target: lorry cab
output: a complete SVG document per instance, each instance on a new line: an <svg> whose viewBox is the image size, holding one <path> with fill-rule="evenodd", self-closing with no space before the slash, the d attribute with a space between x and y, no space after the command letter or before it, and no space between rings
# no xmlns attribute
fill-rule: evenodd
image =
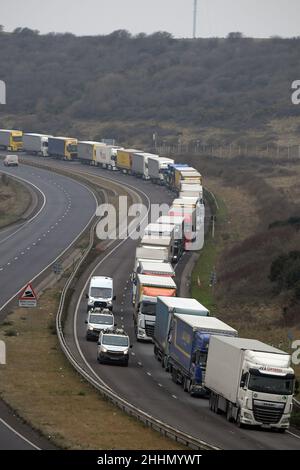
<svg viewBox="0 0 300 470"><path fill-rule="evenodd" d="M86 340L94 339L98 339L100 332L104 330L108 331L113 330L115 325L114 322L114 317L112 313L109 309L104 309L96 308L90 310L86 321L87 326L86 333Z"/></svg>
<svg viewBox="0 0 300 470"><path fill-rule="evenodd" d="M172 277L168 276L153 276L141 274L137 274L137 283L134 316L134 324L136 336L138 341L152 341L154 334L156 315L156 305L158 296L176 296L176 285Z"/></svg>
<svg viewBox="0 0 300 470"><path fill-rule="evenodd" d="M211 392L210 401L210 407L212 411L217 412L221 411L225 413L229 421L234 421L241 427L246 426L258 426L270 429L274 428L283 433L288 428L292 411L295 375L294 371L291 367L291 356L285 352L254 339L221 337L212 336L209 346L205 383L206 388Z"/></svg>
<svg viewBox="0 0 300 470"><path fill-rule="evenodd" d="M65 146L65 159L68 160L73 160L77 158L78 154L78 143L77 139L67 138L66 137Z"/></svg>
<svg viewBox="0 0 300 470"><path fill-rule="evenodd" d="M129 358L129 350L131 347L129 337L123 329L117 329L110 331L102 331L99 336L97 352L97 359L99 363L103 363L107 362L123 364L124 366L128 366Z"/></svg>
<svg viewBox="0 0 300 470"><path fill-rule="evenodd" d="M93 276L90 281L89 289L87 294L85 295L88 300L87 311L93 308L107 308L112 311L113 305L112 303L115 298L113 294L113 279L109 277L103 276Z"/></svg>
<svg viewBox="0 0 300 470"><path fill-rule="evenodd" d="M22 150L23 144L23 132L18 130L10 130L0 129L0 146L6 150L16 152Z"/></svg>

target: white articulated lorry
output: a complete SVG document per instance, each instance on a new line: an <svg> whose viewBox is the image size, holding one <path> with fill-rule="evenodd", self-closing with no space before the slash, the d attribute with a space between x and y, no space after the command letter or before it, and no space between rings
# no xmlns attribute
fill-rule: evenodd
<svg viewBox="0 0 300 470"><path fill-rule="evenodd" d="M141 241L141 246L162 247L168 250L168 258L166 261L172 262L172 261L174 257L174 241L173 237L169 235L167 236L159 236L159 233L157 236L145 234L142 238Z"/></svg>
<svg viewBox="0 0 300 470"><path fill-rule="evenodd" d="M151 181L154 183L162 185L164 184L164 175L168 169L168 165L174 163L173 159L156 156L151 156L149 157L148 158L148 175Z"/></svg>
<svg viewBox="0 0 300 470"><path fill-rule="evenodd" d="M104 145L100 147L96 155L96 162L103 168L114 171L117 169L116 166L116 162L117 150L122 150L122 147L113 146L109 145Z"/></svg>
<svg viewBox="0 0 300 470"><path fill-rule="evenodd" d="M167 237L171 237L171 247L170 247L172 255L172 262L178 262L183 250L176 249L181 242L183 248L183 235L180 240L176 240L177 233L176 232L176 228L174 224L149 223L145 228L144 233L145 236L150 236L154 238Z"/></svg>
<svg viewBox="0 0 300 470"><path fill-rule="evenodd" d="M171 277L175 278L175 272L172 266L169 262L162 262L156 259L157 260L140 260L135 272L132 275L132 301L133 305L135 304L136 290L136 286L137 282L136 278L137 274L142 274L150 276L164 276Z"/></svg>
<svg viewBox="0 0 300 470"><path fill-rule="evenodd" d="M246 425L273 428L283 432L289 427L292 405L295 377L294 372L290 365L291 359L289 354L256 340L248 339L211 336L209 345L205 381L206 388L211 392L210 399L210 409L217 413L223 411L229 421L234 421L241 427Z"/></svg>
<svg viewBox="0 0 300 470"><path fill-rule="evenodd" d="M169 258L169 255L168 248L157 246L147 246L143 245L136 248L136 251L134 267L134 274L136 271L138 266L141 261L151 260L153 262L168 262Z"/></svg>
<svg viewBox="0 0 300 470"><path fill-rule="evenodd" d="M150 179L149 178L148 169L148 161L149 157L159 157L156 155L144 152L137 152L132 154L132 165L131 170L133 175L140 177L146 180Z"/></svg>
<svg viewBox="0 0 300 470"><path fill-rule="evenodd" d="M200 199L200 201L203 201L203 186L198 184L186 183L181 183L180 188L179 195L179 199L181 199L185 197L196 197Z"/></svg>
<svg viewBox="0 0 300 470"><path fill-rule="evenodd" d="M172 277L166 276L154 276L139 274L137 274L136 281L136 295L134 313L134 325L136 336L138 341L152 341L154 333L157 297L162 296L170 297L171 296L176 296L176 285Z"/></svg>
<svg viewBox="0 0 300 470"><path fill-rule="evenodd" d="M27 133L23 135L23 149L26 153L30 154L37 155L44 157L48 157L48 140L50 136L41 134Z"/></svg>

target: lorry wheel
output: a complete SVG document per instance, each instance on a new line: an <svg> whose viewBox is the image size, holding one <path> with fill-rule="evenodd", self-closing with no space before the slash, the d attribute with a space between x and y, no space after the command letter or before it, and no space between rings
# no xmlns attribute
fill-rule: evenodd
<svg viewBox="0 0 300 470"><path fill-rule="evenodd" d="M213 398L214 394L212 392L209 398L209 407L212 412L213 410Z"/></svg>
<svg viewBox="0 0 300 470"><path fill-rule="evenodd" d="M228 403L226 413L226 418L228 422L232 422L233 421L232 414L232 409L230 405Z"/></svg>
<svg viewBox="0 0 300 470"><path fill-rule="evenodd" d="M162 366L166 371L167 372L173 372L170 370L170 366L168 362L168 357L166 356L164 356L162 360Z"/></svg>
<svg viewBox="0 0 300 470"><path fill-rule="evenodd" d="M287 429L285 428L281 428L277 429L277 432L281 434L284 434L285 433Z"/></svg>
<svg viewBox="0 0 300 470"><path fill-rule="evenodd" d="M158 360L158 350L156 346L154 346L154 354L157 360Z"/></svg>
<svg viewBox="0 0 300 470"><path fill-rule="evenodd" d="M183 384L183 389L185 392L189 392L189 381L185 376Z"/></svg>
<svg viewBox="0 0 300 470"><path fill-rule="evenodd" d="M176 369L173 368L172 371L172 376L171 374L172 378L172 380L176 385L177 383L177 373Z"/></svg>
<svg viewBox="0 0 300 470"><path fill-rule="evenodd" d="M241 411L239 409L238 411L236 423L237 425L240 429L245 428L245 425L243 423L242 424L240 419L241 415Z"/></svg>

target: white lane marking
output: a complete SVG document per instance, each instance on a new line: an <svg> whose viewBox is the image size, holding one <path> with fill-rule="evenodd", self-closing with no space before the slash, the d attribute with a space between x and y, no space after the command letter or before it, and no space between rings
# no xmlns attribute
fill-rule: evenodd
<svg viewBox="0 0 300 470"><path fill-rule="evenodd" d="M172 395L172 398L177 399L177 396L176 395Z"/></svg>
<svg viewBox="0 0 300 470"><path fill-rule="evenodd" d="M14 257L14 260L18 260L18 257Z"/></svg>
<svg viewBox="0 0 300 470"><path fill-rule="evenodd" d="M106 388L111 389L100 377L91 366L87 360L80 347L79 341L77 333L77 325L79 309L83 296L86 291L88 283L90 278L88 278L85 283L80 293L75 309L73 321L73 330L74 338L76 345L78 351L82 359L88 368L92 373ZM95 271L118 249L129 239L134 232L134 228L130 233L112 248L102 259L95 267L90 274L90 277L94 275ZM143 195L147 201L148 206L147 211L142 220L141 224L147 219L149 214L151 203L149 198L146 193L141 190L139 190L140 195L136 192L134 187L128 184L124 184L135 193L141 202L141 198L140 194L144 194ZM115 240L113 240L108 244L107 249L115 242ZM109 181L115 182L112 178L104 178ZM142 363L138 363L138 365L142 366ZM125 286L125 291L127 288ZM121 308L121 313L123 310Z"/></svg>
<svg viewBox="0 0 300 470"><path fill-rule="evenodd" d="M29 440L18 432L13 428L6 422L1 418L0 417L0 422L12 432L25 442L31 446L35 449L37 450L41 450L39 447L34 444Z"/></svg>
<svg viewBox="0 0 300 470"><path fill-rule="evenodd" d="M288 430L287 433L297 438L298 439L300 439L300 436L295 434Z"/></svg>
<svg viewBox="0 0 300 470"><path fill-rule="evenodd" d="M29 282L30 283L32 283L42 274L54 263L69 250L71 246L75 244L76 242L82 235L90 224L93 219L94 219L97 207L98 207L98 202L95 195L91 189L87 186L82 183L79 183L77 180L75 184L82 186L85 190L91 194L94 200L95 204L95 211L85 226L73 241L57 256L43 269L32 278ZM21 293L28 283L27 283L24 285L13 295L0 307L0 312L20 293ZM46 236L45 233L44 236Z"/></svg>
<svg viewBox="0 0 300 470"><path fill-rule="evenodd" d="M6 172L1 169L2 172L7 174L32 186L33 187L42 195L43 199L43 203L39 211L31 218L20 226L19 226L17 230L12 233L2 240L0 240L0 244L4 243L6 241L12 237L16 234L22 229L26 226L30 224L36 217L38 217L44 208L46 204L47 200L45 193L39 188L34 184L25 179L18 176L12 175L8 172Z"/></svg>
<svg viewBox="0 0 300 470"><path fill-rule="evenodd" d="M164 386L160 383L158 383L159 388L160 387L162 387Z"/></svg>
<svg viewBox="0 0 300 470"><path fill-rule="evenodd" d="M149 372L147 372L148 377L149 376L151 376L153 375Z"/></svg>

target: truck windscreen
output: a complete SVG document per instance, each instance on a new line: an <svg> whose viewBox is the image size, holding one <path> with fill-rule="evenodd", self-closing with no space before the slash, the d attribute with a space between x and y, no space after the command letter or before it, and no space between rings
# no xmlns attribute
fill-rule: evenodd
<svg viewBox="0 0 300 470"><path fill-rule="evenodd" d="M22 136L12 136L13 143L14 142L22 142Z"/></svg>
<svg viewBox="0 0 300 470"><path fill-rule="evenodd" d="M154 303L146 302L142 302L141 307L141 313L147 315L155 315L156 313L156 304Z"/></svg>
<svg viewBox="0 0 300 470"><path fill-rule="evenodd" d="M109 288L96 287L92 287L90 292L90 296L94 298L109 299L112 297L112 290Z"/></svg>
<svg viewBox="0 0 300 470"><path fill-rule="evenodd" d="M250 374L250 377L248 387L252 391L265 393L285 395L290 395L293 393L294 385L294 379L290 378L281 377L264 375L256 375Z"/></svg>

